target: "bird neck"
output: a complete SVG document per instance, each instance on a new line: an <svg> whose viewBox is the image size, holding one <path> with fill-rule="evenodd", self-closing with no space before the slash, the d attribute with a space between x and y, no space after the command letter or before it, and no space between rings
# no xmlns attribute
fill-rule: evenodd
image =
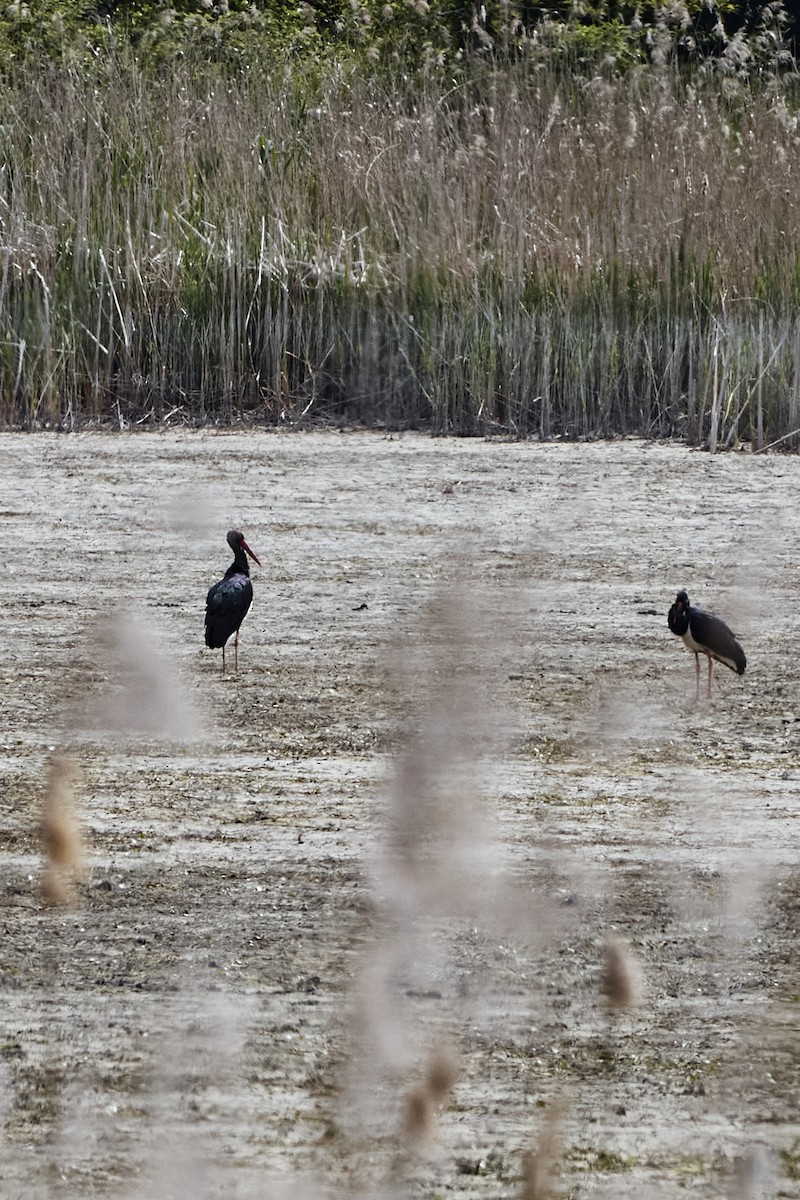
<svg viewBox="0 0 800 1200"><path fill-rule="evenodd" d="M249 576L249 566L245 552L239 547L234 550L234 561L228 569L224 578L237 574L243 574Z"/></svg>

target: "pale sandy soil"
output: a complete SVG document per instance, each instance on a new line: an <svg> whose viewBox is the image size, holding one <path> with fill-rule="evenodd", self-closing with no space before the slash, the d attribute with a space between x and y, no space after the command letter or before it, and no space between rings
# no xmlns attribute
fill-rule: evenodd
<svg viewBox="0 0 800 1200"><path fill-rule="evenodd" d="M333 433L289 435L166 432L146 435L0 436L2 595L0 862L0 1198L142 1198L521 1197L523 1159L560 1103L558 1193L570 1197L800 1197L800 971L797 946L800 717L796 458L706 455L663 444L535 445ZM88 867L75 911L42 907L38 826L49 754L58 746L77 760ZM238 525L262 559L235 678L201 642L205 592L230 562L224 532ZM695 703L692 658L666 628L666 611L679 585L730 621L749 654L742 680L719 667L712 701ZM627 937L647 979L642 1008L610 1017L600 987L605 939ZM436 1052L457 1061L457 1083L422 1146L402 1130L409 1097Z"/></svg>

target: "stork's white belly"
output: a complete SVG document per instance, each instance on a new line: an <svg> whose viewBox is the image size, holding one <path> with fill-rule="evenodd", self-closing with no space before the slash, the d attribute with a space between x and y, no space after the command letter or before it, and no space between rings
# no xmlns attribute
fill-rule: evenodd
<svg viewBox="0 0 800 1200"><path fill-rule="evenodd" d="M696 653L703 653L708 655L709 653L708 649L694 640L689 629L684 633L679 635L687 647L692 651Z"/></svg>

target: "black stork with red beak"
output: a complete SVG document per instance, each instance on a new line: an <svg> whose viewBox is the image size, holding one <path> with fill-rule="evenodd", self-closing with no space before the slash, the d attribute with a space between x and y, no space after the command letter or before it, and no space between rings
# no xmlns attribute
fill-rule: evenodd
<svg viewBox="0 0 800 1200"><path fill-rule="evenodd" d="M696 677L696 696L700 694L700 676L699 653L706 654L708 661L708 674L707 697L711 698L711 686L713 663L716 659L740 675L744 673L746 666L745 653L730 629L722 620L710 613L691 605L686 590L677 592L676 600L669 610L668 619L669 628L675 635L680 636L686 645L695 655Z"/></svg>
<svg viewBox="0 0 800 1200"><path fill-rule="evenodd" d="M234 555L234 560L222 579L209 589L206 604L205 627L205 644L211 648L222 648L222 670L225 671L225 644L234 632L235 670L238 670L238 655L239 629L251 605L253 590L249 575L248 555L260 566L260 561L248 545L241 531L232 530L227 533L227 541Z"/></svg>

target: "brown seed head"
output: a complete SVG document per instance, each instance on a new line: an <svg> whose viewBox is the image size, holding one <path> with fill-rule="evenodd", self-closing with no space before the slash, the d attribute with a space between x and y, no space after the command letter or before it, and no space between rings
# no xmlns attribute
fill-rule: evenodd
<svg viewBox="0 0 800 1200"><path fill-rule="evenodd" d="M45 858L45 865L40 883L42 896L46 903L59 906L70 904L74 898L73 882L83 865L83 845L75 805L75 789L79 776L77 766L69 756L58 753L52 756L49 767L46 792L40 826L40 832Z"/></svg>
<svg viewBox="0 0 800 1200"><path fill-rule="evenodd" d="M455 1053L448 1047L441 1047L434 1052L429 1065L426 1078L428 1090L434 1103L438 1105L446 1103L455 1084L457 1076L457 1065Z"/></svg>
<svg viewBox="0 0 800 1200"><path fill-rule="evenodd" d="M40 877L40 889L42 898L46 905L53 907L69 907L75 902L75 891L71 883L64 879L62 872L51 866L45 866Z"/></svg>
<svg viewBox="0 0 800 1200"><path fill-rule="evenodd" d="M436 1125L434 1103L427 1086L421 1085L411 1091L405 1099L403 1117L403 1131L409 1141L418 1144L431 1141L434 1137Z"/></svg>
<svg viewBox="0 0 800 1200"><path fill-rule="evenodd" d="M642 1004L644 997L644 983L641 969L628 944L624 939L610 938L606 941L603 989L610 1007L614 1009L637 1007Z"/></svg>
<svg viewBox="0 0 800 1200"><path fill-rule="evenodd" d="M555 1177L562 1150L562 1127L564 1111L563 1101L557 1100L548 1110L538 1143L535 1149L526 1154L523 1163L523 1184L519 1200L549 1200L554 1194Z"/></svg>

